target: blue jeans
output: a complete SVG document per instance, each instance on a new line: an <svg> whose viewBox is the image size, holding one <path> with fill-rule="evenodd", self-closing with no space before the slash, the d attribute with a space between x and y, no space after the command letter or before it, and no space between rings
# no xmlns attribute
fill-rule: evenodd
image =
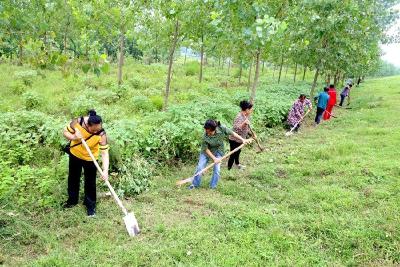
<svg viewBox="0 0 400 267"><path fill-rule="evenodd" d="M210 183L210 188L215 189L218 183L218 182L220 175L220 165L222 164L215 164L213 168L213 174ZM198 165L195 173L197 173L206 167L209 159L207 155L205 153L201 153L199 159ZM193 183L192 183L195 188L199 187L201 182L201 175L198 175L194 177ZM221 158L223 156L218 152L214 153L214 154L217 158Z"/></svg>

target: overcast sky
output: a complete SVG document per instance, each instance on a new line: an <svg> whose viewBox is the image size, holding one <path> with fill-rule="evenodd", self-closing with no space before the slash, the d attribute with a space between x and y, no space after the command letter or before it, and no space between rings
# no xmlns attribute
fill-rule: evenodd
<svg viewBox="0 0 400 267"><path fill-rule="evenodd" d="M383 45L381 46L382 50L383 50L384 54L382 57L384 60L389 62L399 67L400 67L400 43L393 43L395 44ZM400 20L397 20L397 22L389 31L390 34L394 33L399 31L400 27ZM394 7L398 10L400 10L400 4L398 4Z"/></svg>

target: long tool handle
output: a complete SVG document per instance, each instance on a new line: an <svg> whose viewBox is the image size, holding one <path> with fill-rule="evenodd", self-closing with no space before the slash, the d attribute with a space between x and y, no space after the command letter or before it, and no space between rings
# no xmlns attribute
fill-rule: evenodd
<svg viewBox="0 0 400 267"><path fill-rule="evenodd" d="M195 176L200 175L215 165L215 162L213 162L206 167L200 171L198 172L194 175L188 178L181 180L177 181L176 185L181 185L190 182L192 182ZM234 153L239 150L246 145L243 143L238 147L228 153L220 159L221 161L225 159Z"/></svg>
<svg viewBox="0 0 400 267"><path fill-rule="evenodd" d="M105 182L114 198L117 203L122 210L125 215L129 214L128 213L127 210L123 205L121 201L115 192L108 180L105 181ZM85 147L91 158L97 169L103 177L103 171L100 167L97 161L94 157L89 147L86 142L82 137L81 139L82 143Z"/></svg>
<svg viewBox="0 0 400 267"><path fill-rule="evenodd" d="M258 138L253 137L255 136L255 134L251 127L249 126L250 131L252 135L252 137L256 142L260 150L262 151L264 150L261 145L258 139Z"/></svg>
<svg viewBox="0 0 400 267"><path fill-rule="evenodd" d="M289 132L290 133L297 127L299 123L303 121L303 119L307 116L310 111L309 109L304 116L293 126Z"/></svg>

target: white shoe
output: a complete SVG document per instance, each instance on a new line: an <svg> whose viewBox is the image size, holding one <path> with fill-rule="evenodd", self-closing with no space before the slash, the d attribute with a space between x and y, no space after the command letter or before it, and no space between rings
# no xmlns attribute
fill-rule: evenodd
<svg viewBox="0 0 400 267"><path fill-rule="evenodd" d="M246 168L246 166L244 165L239 164L235 166L240 170L242 170Z"/></svg>

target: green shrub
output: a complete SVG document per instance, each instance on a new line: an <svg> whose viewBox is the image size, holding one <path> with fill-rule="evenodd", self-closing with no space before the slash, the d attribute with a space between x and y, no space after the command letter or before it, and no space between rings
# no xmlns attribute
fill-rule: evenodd
<svg viewBox="0 0 400 267"><path fill-rule="evenodd" d="M26 92L22 95L24 102L25 107L27 110L31 110L39 108L43 103L42 99L37 93L33 92Z"/></svg>
<svg viewBox="0 0 400 267"><path fill-rule="evenodd" d="M154 175L154 166L147 161L143 158L138 156L132 156L134 157L125 158L125 160L117 167L119 172L116 182L117 193L121 196L130 196L141 193L143 191L148 189L151 183L150 182L151 177Z"/></svg>
<svg viewBox="0 0 400 267"><path fill-rule="evenodd" d="M148 97L144 96L134 96L132 99L132 104L134 108L134 109L142 111L154 111L155 109L155 107Z"/></svg>
<svg viewBox="0 0 400 267"><path fill-rule="evenodd" d="M159 96L152 96L151 95L150 100L155 108L160 111L161 109L162 111L163 103L163 97Z"/></svg>
<svg viewBox="0 0 400 267"><path fill-rule="evenodd" d="M128 84L135 89L140 89L141 87L141 80L139 78L133 77L131 78L127 81Z"/></svg>
<svg viewBox="0 0 400 267"><path fill-rule="evenodd" d="M121 84L123 85L117 85L111 86L111 91L113 92L120 98L126 97L129 91L129 89L127 85Z"/></svg>
<svg viewBox="0 0 400 267"><path fill-rule="evenodd" d="M198 62L192 61L193 62L188 62L185 66L184 71L185 69L185 75L188 76L194 76L199 73L200 69L200 64Z"/></svg>
<svg viewBox="0 0 400 267"><path fill-rule="evenodd" d="M88 97L81 95L80 95L71 101L69 106L70 108L70 112L73 117L77 117L79 116L86 115L90 109L96 109L99 105L98 101L96 100L92 97Z"/></svg>
<svg viewBox="0 0 400 267"><path fill-rule="evenodd" d="M33 83L34 78L37 76L37 71L33 70L28 70L26 71L19 71L14 73L14 75L17 79L21 79L25 85L31 87Z"/></svg>
<svg viewBox="0 0 400 267"><path fill-rule="evenodd" d="M26 92L26 86L21 82L15 82L10 85L10 92L14 95L21 95Z"/></svg>

